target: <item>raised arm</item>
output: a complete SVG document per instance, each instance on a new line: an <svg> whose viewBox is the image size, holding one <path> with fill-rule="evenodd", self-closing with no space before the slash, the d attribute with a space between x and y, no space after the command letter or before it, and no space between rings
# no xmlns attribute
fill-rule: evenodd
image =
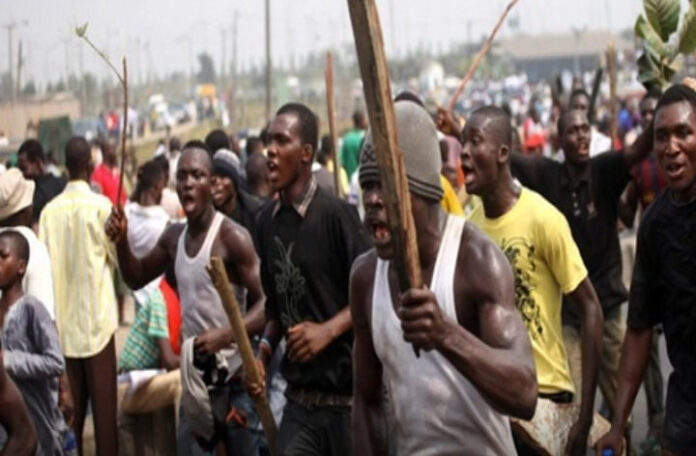
<svg viewBox="0 0 696 456"><path fill-rule="evenodd" d="M382 384L382 365L375 352L371 335L370 321L368 315L372 307L370 277L375 265L374 252L370 252L357 258L351 271L349 298L352 316L354 336L353 353L353 405L352 424L354 439L354 453L362 456L383 455L388 454Z"/></svg>
<svg viewBox="0 0 696 456"><path fill-rule="evenodd" d="M128 286L135 290L141 288L165 272L168 265L174 260L170 253L170 247L175 244L182 229L180 225L171 225L166 228L154 248L142 258L137 258L133 253L127 235L127 219L122 207L113 207L112 212L105 225L105 231L110 240L116 244L116 250L120 272Z"/></svg>
<svg viewBox="0 0 696 456"><path fill-rule="evenodd" d="M8 437L4 447L0 451L0 456L27 456L35 454L37 446L37 442L36 433L33 422L30 418L21 395L14 384L8 377L5 371L2 350L0 350L0 423L6 431Z"/></svg>
<svg viewBox="0 0 696 456"><path fill-rule="evenodd" d="M528 336L514 303L514 278L509 264L500 250L481 234L467 227L469 241L460 254L455 281L455 303L459 315L464 314L467 306L475 305L479 332L478 337L459 323L442 315L434 294L428 289L411 289L402 296L400 315L405 339L426 350L436 349L448 359L462 375L466 376L500 413L531 420L534 413L538 392L535 368Z"/></svg>
<svg viewBox="0 0 696 456"><path fill-rule="evenodd" d="M636 165L648 156L653 151L653 133L654 127L652 121L649 126L640 134L634 143L625 149L623 153L625 162L628 169L632 169Z"/></svg>

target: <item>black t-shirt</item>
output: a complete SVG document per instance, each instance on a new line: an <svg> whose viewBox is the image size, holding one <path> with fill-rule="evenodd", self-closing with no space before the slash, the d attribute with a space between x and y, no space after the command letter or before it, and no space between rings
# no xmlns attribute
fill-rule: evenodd
<svg viewBox="0 0 696 456"><path fill-rule="evenodd" d="M627 300L627 291L623 283L621 255L617 227L619 199L631 177L622 152L610 151L591 158L588 176L574 183L570 179L564 164L545 158L532 158L516 155L512 155L511 166L513 174L522 184L536 191L542 195L566 216L574 239L578 247L605 315ZM579 326L579 318L574 306L563 305L563 323Z"/></svg>
<svg viewBox="0 0 696 456"><path fill-rule="evenodd" d="M636 253L629 304L628 326L635 329L648 329L659 323L663 325L669 358L674 370L670 377L667 396L665 432L670 441L683 442L683 454L690 454L696 447L696 343L694 339L696 335L696 201L681 206L674 203L670 191L666 189L648 209L639 228Z"/></svg>
<svg viewBox="0 0 696 456"><path fill-rule="evenodd" d="M237 196L237 203L231 215L233 220L247 229L252 237L253 239L256 234L256 222L262 207L263 207L264 201L257 197L240 190Z"/></svg>
<svg viewBox="0 0 696 456"><path fill-rule="evenodd" d="M35 189L33 197L33 221L37 222L43 209L46 205L50 201L64 190L66 183L65 179L57 177L50 173L46 173L35 181Z"/></svg>
<svg viewBox="0 0 696 456"><path fill-rule="evenodd" d="M370 247L371 242L353 207L327 193L318 187L304 216L300 215L294 207L282 205L276 210L275 203L267 204L262 211L257 224L257 237L261 260L261 276L266 298L266 320L278 320L285 335L288 328L303 321L323 322L328 320L348 305L349 276L353 260ZM308 363L291 362L286 355L281 363L281 371L289 385L303 389L335 394L352 395L352 330L334 341L322 352Z"/></svg>

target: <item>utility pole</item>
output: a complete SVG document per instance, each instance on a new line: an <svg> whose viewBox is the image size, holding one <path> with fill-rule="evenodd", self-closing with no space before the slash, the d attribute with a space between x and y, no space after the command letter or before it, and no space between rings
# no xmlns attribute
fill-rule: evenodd
<svg viewBox="0 0 696 456"><path fill-rule="evenodd" d="M10 98L13 103L16 98L16 94L14 85L13 80L13 73L14 69L13 62L13 33L14 29L21 25L25 26L29 23L25 20L19 22L13 22L2 25L7 30L8 36L8 70L9 78Z"/></svg>
<svg viewBox="0 0 696 456"><path fill-rule="evenodd" d="M236 126L237 98L237 83L238 73L237 66L238 50L237 45L239 12L236 9L233 16L232 33L232 51L231 74L232 78L230 104L230 122L233 127Z"/></svg>
<svg viewBox="0 0 696 456"><path fill-rule="evenodd" d="M265 43L266 65L266 76L265 81L266 85L265 100L265 115L267 121L271 118L271 100L272 72L270 32L270 0L265 0Z"/></svg>
<svg viewBox="0 0 696 456"><path fill-rule="evenodd" d="M226 52L227 30L225 26L221 26L220 30L221 32L221 56L220 73L220 77L219 79L221 87L225 85L226 56Z"/></svg>
<svg viewBox="0 0 696 456"><path fill-rule="evenodd" d="M21 94L21 71L23 63L22 50L22 41L20 40L18 44L18 53L17 72L17 76L16 89L15 93L17 94Z"/></svg>

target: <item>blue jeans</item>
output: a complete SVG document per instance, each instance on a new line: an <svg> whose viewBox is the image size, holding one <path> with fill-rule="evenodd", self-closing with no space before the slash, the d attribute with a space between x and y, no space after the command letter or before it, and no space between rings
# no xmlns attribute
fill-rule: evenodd
<svg viewBox="0 0 696 456"><path fill-rule="evenodd" d="M216 402L223 401L222 407L224 411L225 419L220 419L218 414L214 412L215 422L215 433L211 441L205 443L206 448L202 447L192 432L186 416L180 407L179 414L179 428L177 440L177 455L182 456L201 456L213 454L218 442L223 441L227 456L263 456L266 452L266 443L253 402L244 389L240 380L232 379L228 384L216 391L211 398L211 406L216 409Z"/></svg>

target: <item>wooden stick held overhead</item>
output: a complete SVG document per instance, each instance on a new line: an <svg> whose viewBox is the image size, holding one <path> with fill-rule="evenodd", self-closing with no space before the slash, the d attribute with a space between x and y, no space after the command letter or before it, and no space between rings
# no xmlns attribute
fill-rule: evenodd
<svg viewBox="0 0 696 456"><path fill-rule="evenodd" d="M423 284L418 251L415 227L403 156L397 141L397 129L389 76L379 18L374 0L348 0L349 8L357 53L376 157L380 170L381 189L387 212L393 250L395 254L395 265L398 273L400 290L405 291L410 288L421 288Z"/></svg>
<svg viewBox="0 0 696 456"><path fill-rule="evenodd" d="M125 171L125 166L127 150L126 149L127 145L128 125L128 86L127 65L126 58L123 56L123 73L121 82L122 82L124 93L124 99L123 124L121 138L120 170L119 182L117 194L117 207L121 208L121 197L123 186L123 182Z"/></svg>
<svg viewBox="0 0 696 456"><path fill-rule="evenodd" d="M340 183L340 167L341 167L338 148L337 133L335 122L335 106L334 99L333 76L333 65L331 52L327 51L326 55L325 72L325 80L327 104L327 114L331 140L334 153L334 164L333 175L336 194L339 198L343 198L343 194Z"/></svg>
<svg viewBox="0 0 696 456"><path fill-rule="evenodd" d="M471 78L478 67L482 59L488 51L498 31L502 25L507 15L512 8L519 0L512 0L506 7L492 31L477 54L468 70L451 99L448 106L448 110L452 112L456 104L456 102Z"/></svg>
<svg viewBox="0 0 696 456"><path fill-rule="evenodd" d="M212 257L209 264L206 268L209 275L220 296L225 311L234 333L236 343L242 359L243 367L245 372L253 382L260 383L261 379L256 361L243 320L242 314L231 287L223 261L220 257ZM271 454L273 456L275 449L276 425L269 403L267 395L263 395L253 399L267 440Z"/></svg>

